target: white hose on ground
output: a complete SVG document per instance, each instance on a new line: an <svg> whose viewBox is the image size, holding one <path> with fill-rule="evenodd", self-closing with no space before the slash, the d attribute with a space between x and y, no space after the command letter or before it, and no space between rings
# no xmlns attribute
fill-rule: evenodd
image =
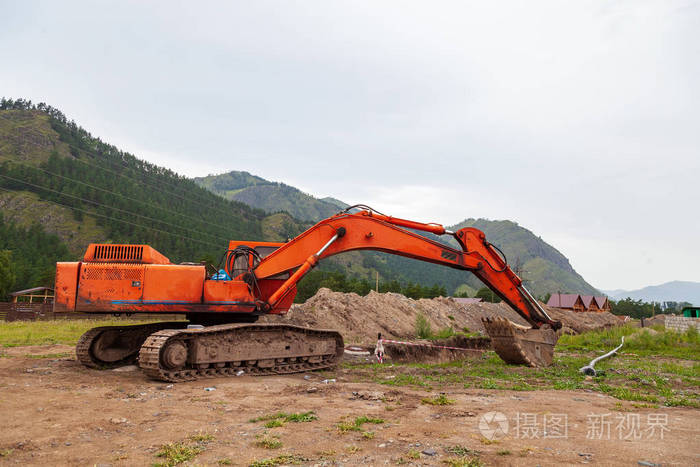
<svg viewBox="0 0 700 467"><path fill-rule="evenodd" d="M595 376L597 375L596 371L593 366L599 361L613 355L623 346L624 342L624 336L622 336L621 343L619 346L607 353L594 359L587 365L583 367L578 370L582 373L586 375Z"/></svg>

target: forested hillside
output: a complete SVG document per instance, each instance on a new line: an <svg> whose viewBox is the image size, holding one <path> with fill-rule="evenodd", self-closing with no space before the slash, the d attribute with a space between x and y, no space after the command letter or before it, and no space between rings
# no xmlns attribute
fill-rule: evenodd
<svg viewBox="0 0 700 467"><path fill-rule="evenodd" d="M299 232L299 224L288 216L277 216L276 222L266 222L267 214L243 203L227 200L200 187L193 181L164 168L153 165L96 138L54 108L44 104L33 105L30 101L3 99L0 103L0 207L4 216L2 227L13 235L3 235L0 250L11 250L15 281L9 288L51 285L55 260L79 258L89 242L123 242L151 244L175 262L205 259L217 261L232 238L277 240ZM33 255L44 256L47 260L35 261L31 267L24 266ZM55 245L49 256L38 244ZM21 235L22 230L32 235Z"/></svg>
<svg viewBox="0 0 700 467"><path fill-rule="evenodd" d="M271 182L247 172L232 171L224 174L207 176L193 179L201 186L228 199L239 201L270 213L284 211L301 220L315 222L328 217L336 213L347 205L333 198L319 199L307 194L296 188L283 183Z"/></svg>

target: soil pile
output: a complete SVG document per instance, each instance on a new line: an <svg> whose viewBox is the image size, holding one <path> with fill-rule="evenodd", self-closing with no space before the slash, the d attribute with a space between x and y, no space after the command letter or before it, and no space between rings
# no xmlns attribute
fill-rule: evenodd
<svg viewBox="0 0 700 467"><path fill-rule="evenodd" d="M286 317L282 318L292 324L309 327L338 330L347 343L357 343L371 345L376 342L377 333L381 332L384 338L393 339L415 339L416 334L415 325L417 316L423 315L431 326L433 333L451 326L455 331L484 333L481 317L504 317L518 324L527 325L526 321L504 303L495 304L489 303L462 304L445 297L414 300L397 293L378 293L373 291L363 297L353 293L334 292L323 287L312 297L302 304L293 305ZM622 322L610 313L577 313L544 307L553 319L561 320L568 333L579 333L594 329L619 325ZM281 317L273 316L261 317L261 322L279 322Z"/></svg>

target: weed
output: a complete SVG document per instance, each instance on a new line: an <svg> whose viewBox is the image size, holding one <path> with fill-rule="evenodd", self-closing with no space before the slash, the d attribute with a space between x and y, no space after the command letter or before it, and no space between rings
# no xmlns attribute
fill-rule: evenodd
<svg viewBox="0 0 700 467"><path fill-rule="evenodd" d="M373 432L366 431L362 432L362 437L365 439L374 439L375 435L375 433Z"/></svg>
<svg viewBox="0 0 700 467"><path fill-rule="evenodd" d="M181 463L186 462L192 459L202 452L204 448L197 446L189 446L183 443L169 443L161 446L160 451L156 453L156 457L160 457L164 458L165 462L156 464L154 465L165 467L171 467Z"/></svg>
<svg viewBox="0 0 700 467"><path fill-rule="evenodd" d="M424 398L420 401L424 404L439 406L450 405L455 403L455 399L449 399L443 392L441 394L432 398Z"/></svg>
<svg viewBox="0 0 700 467"><path fill-rule="evenodd" d="M632 406L636 408L658 408L659 406L655 404L643 403L632 403Z"/></svg>
<svg viewBox="0 0 700 467"><path fill-rule="evenodd" d="M307 460L300 456L288 454L284 454L273 458L266 459L253 461L250 465L250 467L272 467L282 465L286 465L290 464L297 465Z"/></svg>
<svg viewBox="0 0 700 467"><path fill-rule="evenodd" d="M407 454L407 458L415 460L420 459L420 453L419 451L415 449L411 449Z"/></svg>
<svg viewBox="0 0 700 467"><path fill-rule="evenodd" d="M274 435L270 435L266 433L260 435L256 435L255 445L262 448L269 449L277 449L283 446L281 441L280 441L278 436Z"/></svg>
<svg viewBox="0 0 700 467"><path fill-rule="evenodd" d="M2 449L4 450L0 450L0 458L7 457L9 457L12 453L15 450L11 449Z"/></svg>
<svg viewBox="0 0 700 467"><path fill-rule="evenodd" d="M200 443L207 443L213 441L215 438L212 434L206 433L200 431L196 433L189 436L188 439L189 440L193 442Z"/></svg>
<svg viewBox="0 0 700 467"><path fill-rule="evenodd" d="M452 321L456 320L454 319L456 318L452 315L448 315L447 317Z"/></svg>
<svg viewBox="0 0 700 467"><path fill-rule="evenodd" d="M353 454L361 451L362 449L359 447L355 445L351 445L347 447L346 446L346 451L351 454Z"/></svg>
<svg viewBox="0 0 700 467"><path fill-rule="evenodd" d="M431 326L424 314L420 313L416 314L415 327L416 337L423 339L429 339L432 335L432 331Z"/></svg>
<svg viewBox="0 0 700 467"><path fill-rule="evenodd" d="M312 410L307 412L297 413L290 413L280 412L266 415L255 418L249 420L250 423L255 423L261 421L268 421L265 425L268 428L283 426L284 423L289 422L299 423L304 422L309 422L319 419Z"/></svg>
<svg viewBox="0 0 700 467"><path fill-rule="evenodd" d="M233 463L233 461L229 458L222 458L217 461L217 464L222 465L232 465Z"/></svg>
<svg viewBox="0 0 700 467"><path fill-rule="evenodd" d="M337 453L335 450L330 449L323 451L319 451L318 454L320 457L326 459L333 458Z"/></svg>
<svg viewBox="0 0 700 467"><path fill-rule="evenodd" d="M443 462L451 467L481 467L484 465L482 461L476 458L461 457L459 458L452 458L443 460Z"/></svg>
<svg viewBox="0 0 700 467"><path fill-rule="evenodd" d="M502 456L507 456L511 454L511 451L506 449L502 450L497 451L497 455Z"/></svg>
<svg viewBox="0 0 700 467"><path fill-rule="evenodd" d="M480 438L480 442L485 445L499 444L500 442L500 441L495 439L491 440L486 438L481 437L483 438Z"/></svg>
<svg viewBox="0 0 700 467"><path fill-rule="evenodd" d="M464 446L457 445L450 447L446 448L446 451L451 454L461 457L477 455L477 457L480 453Z"/></svg>

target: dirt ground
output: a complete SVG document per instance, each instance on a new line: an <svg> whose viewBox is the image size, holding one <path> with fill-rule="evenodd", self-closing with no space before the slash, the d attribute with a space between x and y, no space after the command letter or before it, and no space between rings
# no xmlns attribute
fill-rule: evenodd
<svg viewBox="0 0 700 467"><path fill-rule="evenodd" d="M350 383L352 369L274 377L239 376L172 385L147 379L135 366L124 371L100 371L83 368L74 359L72 346L9 347L0 361L0 465L149 465L166 460L156 456L163 444L180 442L203 449L189 464L194 465L242 465L291 453L302 465L443 465L465 453L487 465L558 465L590 463L600 465L700 465L700 409L670 407L644 408L597 393L582 391L514 391L450 388L444 391L453 404L440 406L422 403L422 398L435 397L435 393L374 383ZM317 420L268 428L250 419L277 412L316 412ZM382 419L383 423L362 425L362 431L339 432L338 424L361 416ZM283 444L275 450L257 446L256 442L265 433ZM492 430L500 426L490 412L501 412L508 423L505 436ZM638 419L640 432L621 430L619 419ZM60 355L56 358L29 358L33 355ZM595 429L597 417L601 417L599 440ZM321 382L332 377L336 382Z"/></svg>

